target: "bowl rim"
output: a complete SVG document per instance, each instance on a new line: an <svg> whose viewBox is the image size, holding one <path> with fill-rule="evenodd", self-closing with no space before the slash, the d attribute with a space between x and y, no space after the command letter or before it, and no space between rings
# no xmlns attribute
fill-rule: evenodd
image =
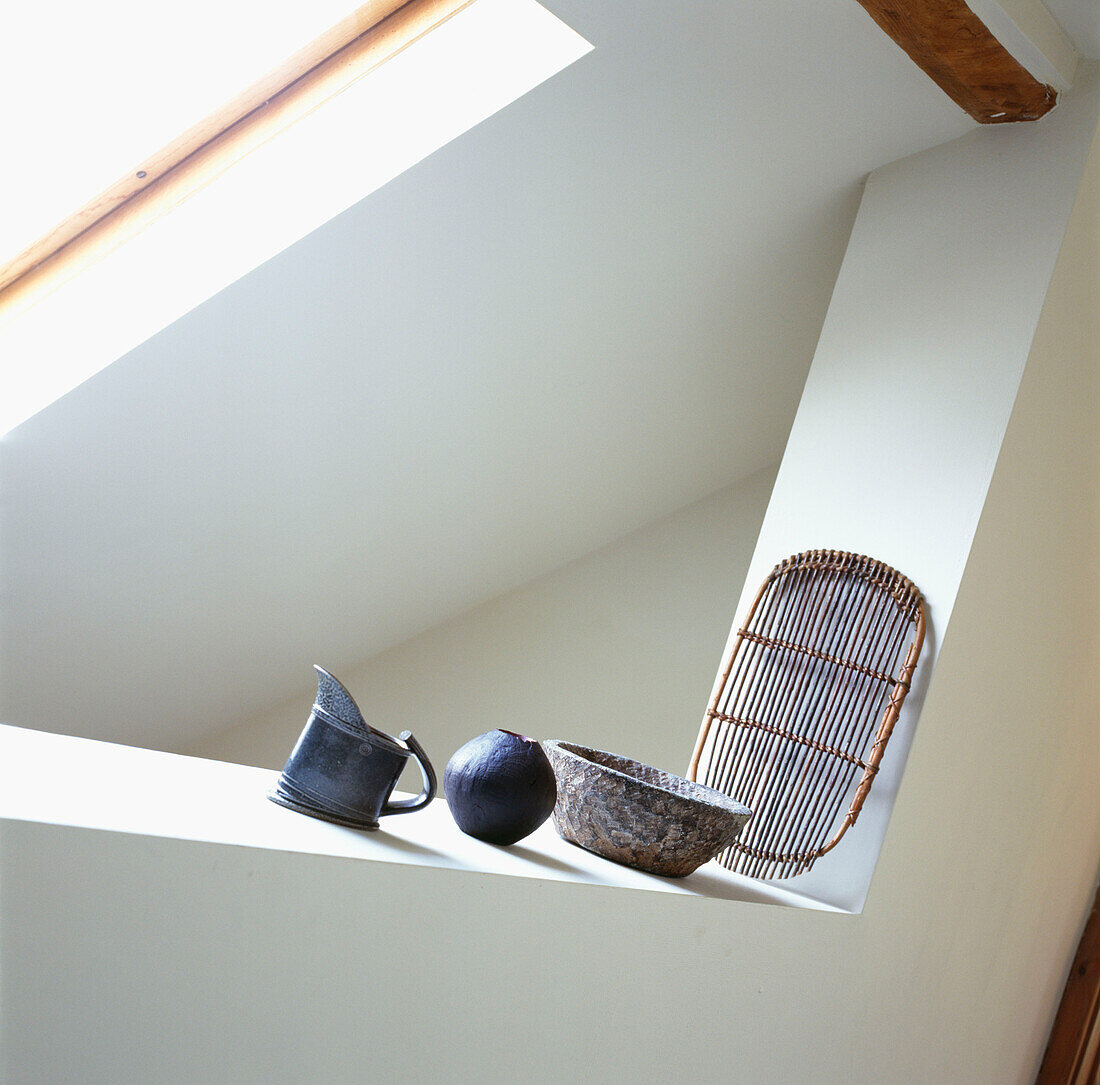
<svg viewBox="0 0 1100 1085"><path fill-rule="evenodd" d="M682 802L717 807L731 814L749 817L753 814L749 807L722 792L707 785L682 777L629 757L567 740L549 739L542 742L543 747L551 747L567 756L593 765L602 771L630 781L634 784L649 789L662 792ZM662 773L668 776L682 781L707 794L715 796L715 800L709 800L705 797L696 798L631 775L587 757L576 751L586 751L607 756Z"/></svg>

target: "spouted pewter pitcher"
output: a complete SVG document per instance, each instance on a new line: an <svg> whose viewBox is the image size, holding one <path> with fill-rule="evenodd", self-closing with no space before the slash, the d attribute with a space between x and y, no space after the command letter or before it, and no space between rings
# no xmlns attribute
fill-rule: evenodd
<svg viewBox="0 0 1100 1085"><path fill-rule="evenodd" d="M427 756L410 731L404 731L397 739L367 724L353 698L338 680L317 664L318 690L311 714L274 788L267 795L272 801L301 813L350 827L371 830L379 828L378 817L411 812L425 807L436 794L436 775ZM421 793L413 799L393 801L389 798L410 755L416 758L424 784Z"/></svg>

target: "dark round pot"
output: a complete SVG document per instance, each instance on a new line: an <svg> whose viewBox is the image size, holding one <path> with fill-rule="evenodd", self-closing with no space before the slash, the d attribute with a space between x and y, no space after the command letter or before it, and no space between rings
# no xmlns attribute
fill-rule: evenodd
<svg viewBox="0 0 1100 1085"><path fill-rule="evenodd" d="M538 741L503 730L494 730L470 740L451 757L444 774L444 794L451 813L461 830L471 836L493 844L510 845L530 834L549 817L555 805L556 789L554 772Z"/></svg>

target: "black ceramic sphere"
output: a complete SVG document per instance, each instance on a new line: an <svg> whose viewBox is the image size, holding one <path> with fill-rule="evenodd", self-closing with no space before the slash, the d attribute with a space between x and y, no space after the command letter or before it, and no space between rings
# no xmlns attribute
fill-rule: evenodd
<svg viewBox="0 0 1100 1085"><path fill-rule="evenodd" d="M470 740L451 757L444 772L444 794L452 816L462 831L475 838L494 844L510 845L530 834L549 817L555 805L556 789L554 772L538 741L503 730L494 730Z"/></svg>

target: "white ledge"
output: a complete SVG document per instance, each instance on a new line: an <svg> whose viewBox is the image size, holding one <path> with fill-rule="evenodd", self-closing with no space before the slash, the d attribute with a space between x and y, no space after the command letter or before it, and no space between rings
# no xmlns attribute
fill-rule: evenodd
<svg viewBox="0 0 1100 1085"><path fill-rule="evenodd" d="M831 911L841 910L786 890L747 879L711 863L684 879L666 879L612 863L560 840L549 821L517 845L502 848L477 841L458 830L441 798L415 814L386 817L377 832L352 830L295 813L269 801L266 795L278 775L275 771L0 725L0 818L301 853L320 854L403 865L451 868L473 872Z"/></svg>

